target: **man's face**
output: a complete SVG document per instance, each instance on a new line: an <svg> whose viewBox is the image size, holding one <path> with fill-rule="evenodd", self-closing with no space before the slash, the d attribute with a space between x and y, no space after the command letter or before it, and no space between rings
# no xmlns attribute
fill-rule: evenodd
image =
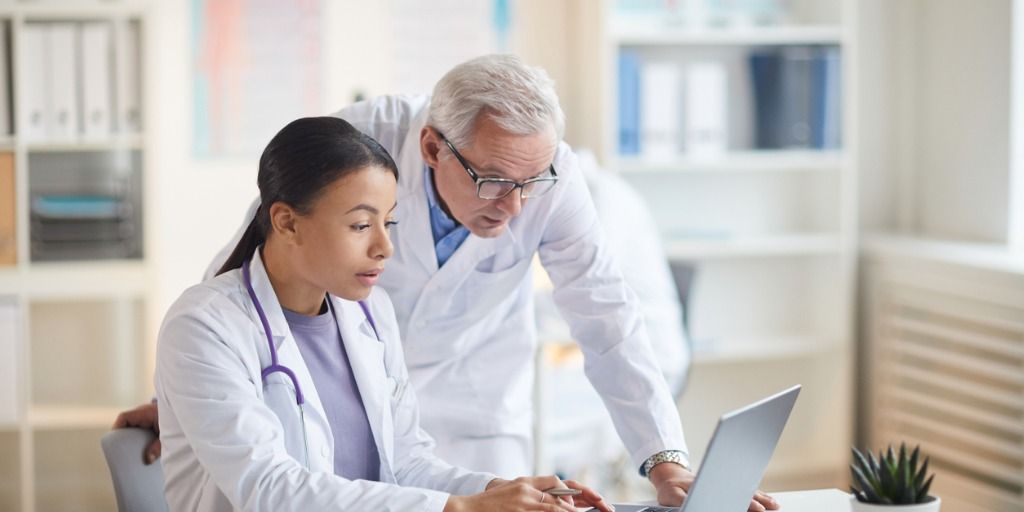
<svg viewBox="0 0 1024 512"><path fill-rule="evenodd" d="M427 165L433 169L434 182L441 204L454 219L479 237L488 238L500 235L511 219L519 214L526 200L520 198L520 188L500 199L479 199L474 181L444 142L439 132L426 126L421 133L421 151ZM477 123L474 141L470 147L455 147L473 170L482 178L504 178L519 182L546 174L553 160L557 147L557 142L553 126L539 133L530 135L514 135L502 129L485 114Z"/></svg>

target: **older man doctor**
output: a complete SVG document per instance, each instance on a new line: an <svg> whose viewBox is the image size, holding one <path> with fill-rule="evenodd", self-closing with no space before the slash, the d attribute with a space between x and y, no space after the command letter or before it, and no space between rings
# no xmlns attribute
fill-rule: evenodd
<svg viewBox="0 0 1024 512"><path fill-rule="evenodd" d="M530 474L533 453L532 422L533 356L537 350L530 273L531 261L536 253L554 284L554 299L585 355L585 373L598 391L638 471L652 481L662 505L680 505L693 480L678 414L649 342L634 293L625 284L617 265L608 248L574 153L562 140L565 120L552 83L545 72L504 54L476 58L453 68L436 85L431 97L386 96L352 105L335 114L383 144L400 167L396 216L400 223L392 232L394 254L379 283L390 294L398 318L410 379L421 401L422 427L437 440L436 455L459 466L502 475ZM749 510L777 509L775 500L758 492ZM210 266L218 269L234 242Z"/></svg>

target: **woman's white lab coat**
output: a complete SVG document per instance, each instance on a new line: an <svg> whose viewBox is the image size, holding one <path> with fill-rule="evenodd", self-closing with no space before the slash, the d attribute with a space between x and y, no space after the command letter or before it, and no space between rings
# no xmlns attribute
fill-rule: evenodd
<svg viewBox="0 0 1024 512"><path fill-rule="evenodd" d="M279 372L271 375L264 384L260 372L271 363L266 336L238 269L188 289L169 310L161 330L157 350L156 384L168 504L172 510L313 510L441 511L450 493L467 494L481 492L494 475L470 472L451 466L432 455L433 440L420 429L415 393L408 382L394 313L386 293L377 289L367 301L380 333L380 342L358 303L331 297L332 304L380 456L380 482L350 481L333 474L333 437L313 381L291 334L259 255L251 263L252 284L269 320L281 363L294 371L306 401L304 408L305 436L292 382Z"/></svg>

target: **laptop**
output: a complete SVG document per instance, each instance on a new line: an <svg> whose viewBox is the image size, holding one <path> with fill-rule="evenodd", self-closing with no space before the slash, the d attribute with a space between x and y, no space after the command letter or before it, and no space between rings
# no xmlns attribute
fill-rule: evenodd
<svg viewBox="0 0 1024 512"><path fill-rule="evenodd" d="M761 480L801 389L799 384L769 397L724 415L720 419L687 497L680 508L613 504L617 512L745 512Z"/></svg>

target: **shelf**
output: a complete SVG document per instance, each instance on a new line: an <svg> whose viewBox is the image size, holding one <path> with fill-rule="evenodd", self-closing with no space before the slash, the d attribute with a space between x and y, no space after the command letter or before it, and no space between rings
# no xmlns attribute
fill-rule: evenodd
<svg viewBox="0 0 1024 512"><path fill-rule="evenodd" d="M613 30L611 38L614 43L620 45L651 46L695 45L743 45L747 46L768 45L831 45L843 43L844 33L841 27L828 25L787 26L708 29L680 29L654 28L650 30L633 29L627 30L623 29Z"/></svg>
<svg viewBox="0 0 1024 512"><path fill-rule="evenodd" d="M716 364L770 361L807 358L845 350L838 341L824 338L807 336L785 336L777 337L768 336L761 338L723 339L713 342L718 347L695 347L693 354L693 364Z"/></svg>
<svg viewBox="0 0 1024 512"><path fill-rule="evenodd" d="M112 260L106 261L67 263L35 263L25 266L0 268L0 295L17 295L22 294L31 299L99 298L120 298L143 296L147 288L147 269L141 261L133 260Z"/></svg>
<svg viewBox="0 0 1024 512"><path fill-rule="evenodd" d="M36 406L30 409L28 418L31 426L36 429L45 430L77 429L86 428L110 428L118 414L127 409L123 407L86 407L64 406Z"/></svg>
<svg viewBox="0 0 1024 512"><path fill-rule="evenodd" d="M65 21L69 19L79 20L106 19L121 17L135 17L142 16L149 7L146 0L120 0L115 2L109 1L80 1L72 3L64 2L54 2L22 1L0 6L0 17L7 17L22 16L30 22L41 21Z"/></svg>
<svg viewBox="0 0 1024 512"><path fill-rule="evenodd" d="M764 236L748 236L716 239L706 238L680 239L682 238L669 239L665 241L666 254L670 260L696 260L738 258L828 255L839 254L841 247L841 239L839 234L794 234L790 235Z"/></svg>
<svg viewBox="0 0 1024 512"><path fill-rule="evenodd" d="M684 156L670 160L655 160L638 157L619 157L610 167L624 173L750 173L773 172L806 172L839 171L845 162L842 152L836 151L792 150L770 151L759 151L753 150L726 153L719 157L701 158L689 158Z"/></svg>
<svg viewBox="0 0 1024 512"><path fill-rule="evenodd" d="M1013 254L1006 245L959 241L931 239L927 238L892 234L872 234L864 237L862 242L863 252L870 257L878 257L925 260L976 268L1024 275L1024 257L1020 254Z"/></svg>
<svg viewBox="0 0 1024 512"><path fill-rule="evenodd" d="M45 142L28 142L25 145L27 151L40 153L45 152L55 152L124 151L141 150L143 147L143 140L141 136L130 136L103 140L87 141Z"/></svg>

